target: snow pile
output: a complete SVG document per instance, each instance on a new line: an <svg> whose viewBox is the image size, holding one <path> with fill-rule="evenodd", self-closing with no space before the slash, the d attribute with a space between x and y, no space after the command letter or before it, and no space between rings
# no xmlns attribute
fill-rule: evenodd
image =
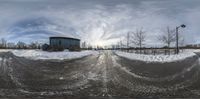
<svg viewBox="0 0 200 99"><path fill-rule="evenodd" d="M187 51L198 52L200 53L200 49L187 49Z"/></svg>
<svg viewBox="0 0 200 99"><path fill-rule="evenodd" d="M98 52L94 51L89 51L73 52L64 51L62 52L49 52L38 50L12 50L11 52L15 55L21 57L29 58L32 59L36 60L41 59L45 60L52 59L64 60L65 59L74 59L79 58L90 55L94 54L98 54Z"/></svg>
<svg viewBox="0 0 200 99"><path fill-rule="evenodd" d="M185 59L189 57L192 57L196 55L192 50L185 50L185 51L180 53L177 55L178 54L170 55L148 55L140 54L130 53L118 51L114 52L119 56L133 60L135 60L144 61L149 63L150 62L159 62L163 63L166 62L170 62L179 61Z"/></svg>
<svg viewBox="0 0 200 99"><path fill-rule="evenodd" d="M0 52L7 52L12 51L12 49L0 49Z"/></svg>

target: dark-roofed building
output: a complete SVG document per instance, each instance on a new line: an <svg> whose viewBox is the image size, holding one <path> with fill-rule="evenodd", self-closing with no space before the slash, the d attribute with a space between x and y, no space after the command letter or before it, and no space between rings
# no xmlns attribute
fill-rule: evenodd
<svg viewBox="0 0 200 99"><path fill-rule="evenodd" d="M67 37L50 37L50 47L54 49L58 48L67 49L79 49L80 47L80 39L73 38Z"/></svg>

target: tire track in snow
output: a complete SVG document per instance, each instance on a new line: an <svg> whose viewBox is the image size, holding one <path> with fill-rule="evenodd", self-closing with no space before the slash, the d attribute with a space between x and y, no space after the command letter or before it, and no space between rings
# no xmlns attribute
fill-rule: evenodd
<svg viewBox="0 0 200 99"><path fill-rule="evenodd" d="M166 88L162 87L159 87L151 85L140 84L139 82L135 81L131 81L127 79L123 78L123 73L125 73L132 76L132 77L142 80L144 82L149 81L154 82L165 83L165 81L170 81L176 78L176 77L180 77L186 73L191 71L189 70L196 68L194 67L198 66L198 62L194 64L188 68L184 69L181 73L177 73L174 75L162 78L153 78L141 76L136 74L132 72L131 72L124 67L117 63L117 58L116 56L112 56L113 65L116 69L116 74L114 78L114 82L118 83L120 85L132 90L132 91L141 92L152 93L163 92L179 90L179 89L183 89L190 86L195 82L198 80L195 78L198 78L199 70L196 71L191 78L186 80L186 81L176 84ZM120 73L119 73L120 71L124 71Z"/></svg>
<svg viewBox="0 0 200 99"><path fill-rule="evenodd" d="M47 72L44 77L48 79L62 80L66 80L66 83L60 83L56 84L52 87L56 87L59 89L65 89L63 90L54 90L50 88L49 90L33 91L22 89L17 89L25 95L49 96L78 95L93 96L116 97L114 96L123 97L130 97L136 94L145 94L150 97L153 94L162 93L166 93L165 96L167 95L167 92L183 89L186 89L192 93L199 95L199 90L192 89L186 88L193 84L199 76L199 70L195 70L198 72L194 72L191 77L180 83L174 84L170 86L166 87L159 86L146 84L147 82L165 83L165 81L172 81L178 77L181 77L181 75L188 73L192 70L197 68L197 65L191 66L187 68L180 72L173 75L161 78L154 78L142 76L129 71L127 68L125 68L118 63L118 58L109 51L106 51L98 56L94 56L87 58L85 58L68 63L64 64L64 68L60 70L52 71L52 69L46 70L46 68L44 72L38 71L42 73L40 74ZM18 57L7 63L11 64L10 67L11 76L14 78L11 77L15 84L17 84L22 87L30 87L28 86L23 86L21 82L21 78L16 78L19 76L15 76L16 70L12 67L16 64L12 64L12 61L19 61L23 58L18 59ZM24 59L21 64L23 68L32 70L33 69L41 69L39 68L30 68L27 63ZM90 94L89 90L93 90L95 92ZM48 75L49 70L53 74ZM67 83L69 81L73 81L73 83ZM6 67L2 67L0 68L4 68L9 69ZM3 66L6 64L4 61ZM24 66L27 65L28 67Z"/></svg>
<svg viewBox="0 0 200 99"><path fill-rule="evenodd" d="M189 72L197 66L198 66L198 62L195 63L191 66L187 68L186 68L180 72L173 75L167 76L168 77L156 78L152 78L138 75L132 72L129 72L131 71L126 68L127 67L122 67L118 62L117 64L117 60L119 60L117 56L112 56L112 60L114 65L115 66L126 72L131 75L135 77L136 78L143 79L144 80L158 82L171 81L178 77L182 76L183 75L188 72Z"/></svg>

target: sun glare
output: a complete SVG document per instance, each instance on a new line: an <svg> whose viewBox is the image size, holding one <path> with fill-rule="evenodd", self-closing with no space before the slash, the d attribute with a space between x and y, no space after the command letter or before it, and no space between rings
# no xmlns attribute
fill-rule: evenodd
<svg viewBox="0 0 200 99"><path fill-rule="evenodd" d="M94 43L96 47L97 46L103 47L104 45L102 41L97 41Z"/></svg>

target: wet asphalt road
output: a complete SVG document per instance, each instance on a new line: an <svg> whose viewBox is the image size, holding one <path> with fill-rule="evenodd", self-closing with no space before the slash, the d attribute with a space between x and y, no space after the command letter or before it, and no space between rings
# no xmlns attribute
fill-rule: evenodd
<svg viewBox="0 0 200 99"><path fill-rule="evenodd" d="M31 98L29 97L48 98L68 98L72 99L74 98L91 99L98 98L102 99L106 98L113 99L121 98L146 97L171 98L169 97L190 98L200 98L200 62L198 56L192 57L181 61L169 63L145 63L145 62L129 60L116 55L111 51L101 51L99 55L93 55L82 58L81 59L60 61L56 60L32 60L15 56L11 53L0 53L0 57L2 58L0 65L0 97Z"/></svg>

